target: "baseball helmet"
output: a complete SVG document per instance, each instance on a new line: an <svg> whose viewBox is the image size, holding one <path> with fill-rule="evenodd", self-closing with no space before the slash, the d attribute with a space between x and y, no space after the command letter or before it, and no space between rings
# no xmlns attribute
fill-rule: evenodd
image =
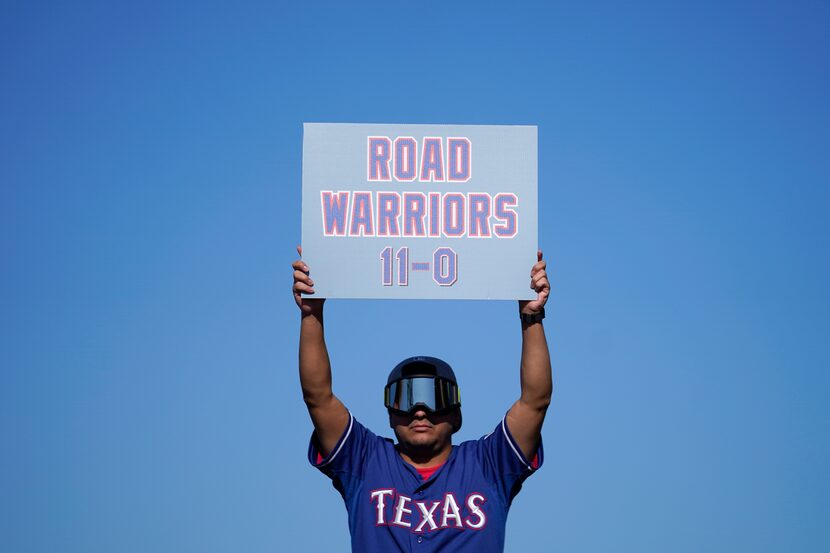
<svg viewBox="0 0 830 553"><path fill-rule="evenodd" d="M401 415L411 414L420 408L429 413L443 414L458 408L459 422L456 431L461 428L460 407L460 393L454 372L448 363L438 358L427 356L415 356L403 360L390 372L384 392L384 403L389 411Z"/></svg>

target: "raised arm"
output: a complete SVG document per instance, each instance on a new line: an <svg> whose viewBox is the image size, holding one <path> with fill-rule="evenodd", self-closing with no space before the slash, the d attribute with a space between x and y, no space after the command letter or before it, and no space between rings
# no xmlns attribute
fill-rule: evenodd
<svg viewBox="0 0 830 553"><path fill-rule="evenodd" d="M526 458L531 459L538 449L541 437L541 430L547 409L551 401L552 389L551 362L543 325L541 321L529 323L522 322L522 348L520 373L521 389L521 396L513 405L507 415L507 426ZM537 292L537 299L530 301L519 301L519 307L522 314L541 314L551 291L546 272L546 265L540 249L537 255L538 259L531 271L531 288Z"/></svg>
<svg viewBox="0 0 830 553"><path fill-rule="evenodd" d="M300 258L293 263L293 295L301 313L299 352L299 374L304 399L316 433L320 454L327 455L331 452L348 424L349 414L342 402L333 394L331 368L324 335L323 315L324 299L305 298L303 294L314 294L313 281L310 277L308 266ZM298 253L302 256L302 247L297 247Z"/></svg>

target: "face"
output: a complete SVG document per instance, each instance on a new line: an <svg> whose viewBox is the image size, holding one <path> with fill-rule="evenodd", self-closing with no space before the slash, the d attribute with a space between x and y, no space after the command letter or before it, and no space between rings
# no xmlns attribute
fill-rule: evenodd
<svg viewBox="0 0 830 553"><path fill-rule="evenodd" d="M390 425L394 430L399 442L411 448L435 451L440 451L451 444L451 437L455 429L459 424L458 410L438 415L420 409L411 414L401 415L390 413Z"/></svg>

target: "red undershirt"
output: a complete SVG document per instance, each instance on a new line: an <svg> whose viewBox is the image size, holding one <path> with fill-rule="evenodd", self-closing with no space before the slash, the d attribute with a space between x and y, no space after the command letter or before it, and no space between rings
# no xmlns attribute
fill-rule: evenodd
<svg viewBox="0 0 830 553"><path fill-rule="evenodd" d="M428 480L438 469L442 467L444 463L434 466L430 467L422 468L415 467L416 471L420 474L423 480Z"/></svg>
<svg viewBox="0 0 830 553"><path fill-rule="evenodd" d="M415 467L416 471L420 474L423 480L428 480L436 471L442 467L444 463L434 466L430 467L422 468ZM533 469L538 469L538 452L532 460L531 465Z"/></svg>
<svg viewBox="0 0 830 553"><path fill-rule="evenodd" d="M444 463L431 467L421 468L414 467L421 476L423 480L428 480L436 471L442 467ZM538 468L538 452L532 460L531 465L534 469ZM324 458L318 451L317 458L317 464L321 463Z"/></svg>

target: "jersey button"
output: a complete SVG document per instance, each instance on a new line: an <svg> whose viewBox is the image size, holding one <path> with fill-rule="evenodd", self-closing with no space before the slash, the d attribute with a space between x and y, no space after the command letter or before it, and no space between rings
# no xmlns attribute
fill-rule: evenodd
<svg viewBox="0 0 830 553"><path fill-rule="evenodd" d="M423 537L421 536L420 535L417 539L417 543L419 543L419 544L423 542Z"/></svg>

